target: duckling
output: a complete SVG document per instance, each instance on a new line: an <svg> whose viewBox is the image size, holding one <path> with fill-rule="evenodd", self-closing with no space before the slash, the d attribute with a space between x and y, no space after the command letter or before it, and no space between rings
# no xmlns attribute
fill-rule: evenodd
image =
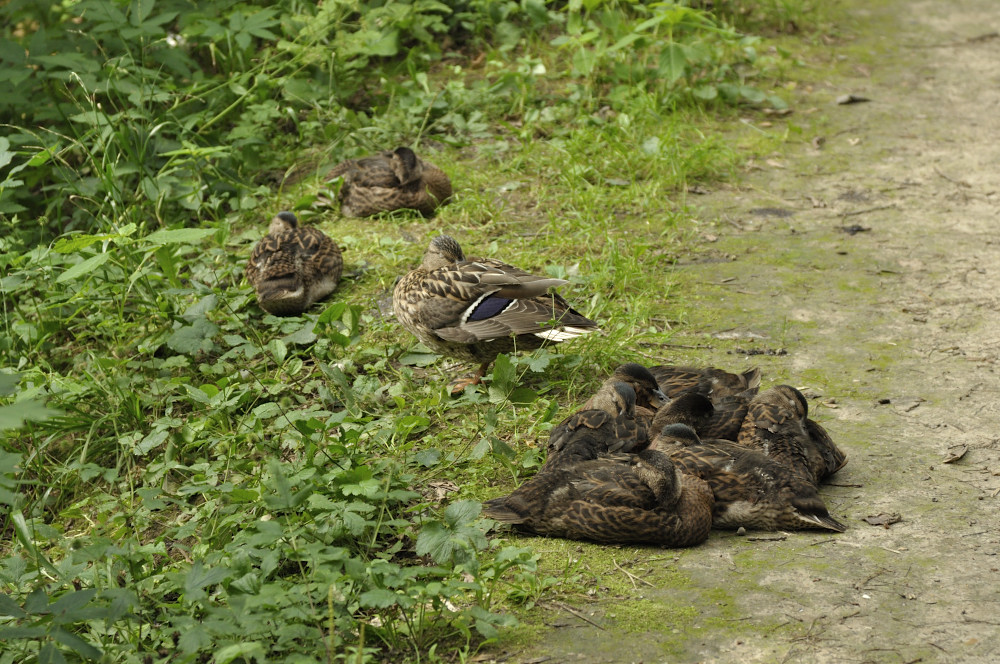
<svg viewBox="0 0 1000 664"><path fill-rule="evenodd" d="M712 523L712 494L707 484L698 478L680 474L665 454L647 449L636 455L616 455L540 472L508 496L484 502L484 515L501 522L513 524L519 530L542 535L616 543L649 543L675 547L693 546L707 539Z"/></svg>
<svg viewBox="0 0 1000 664"><path fill-rule="evenodd" d="M703 440L711 439L736 440L748 409L750 401L756 392L756 388L752 388L738 394L711 398L694 391L679 394L668 404L657 411L650 426L651 432L659 432L666 424L680 422L692 427Z"/></svg>
<svg viewBox="0 0 1000 664"><path fill-rule="evenodd" d="M647 422L651 422L654 414L659 408L668 402L666 395L660 390L656 380L647 368L637 363L626 363L616 368L612 375L604 383L624 382L628 384L634 389L636 396L636 415ZM596 395L585 402L581 409L589 409L594 408L593 402L597 398Z"/></svg>
<svg viewBox="0 0 1000 664"><path fill-rule="evenodd" d="M320 230L310 227L299 227L297 217L289 211L281 211L270 222L268 233L252 250L245 272L248 282L254 287L259 305L264 310L277 316L296 316L301 314L315 302L325 297L335 289L341 275L343 262L340 248Z"/></svg>
<svg viewBox="0 0 1000 664"><path fill-rule="evenodd" d="M537 276L498 260L488 259L467 260L459 244L448 235L439 235L431 241L421 264L398 281L393 292L393 309L401 324L431 349L442 354L481 363L473 377L452 382L451 394L459 394L467 385L479 383L489 366L499 353L540 348L544 343L565 341L597 330L597 324L575 310L558 294L547 292L550 288L568 283L564 280Z"/></svg>
<svg viewBox="0 0 1000 664"><path fill-rule="evenodd" d="M842 533L847 527L832 517L811 481L793 469L752 449L746 448L735 442L719 440L702 441L690 426L677 423L666 426L648 448L666 453L681 471L701 478L709 484L714 495L713 525L722 528L740 528L767 530L792 529L824 529Z"/></svg>
<svg viewBox="0 0 1000 664"><path fill-rule="evenodd" d="M736 375L714 367L697 368L681 366L659 365L648 369L656 378L662 390L668 397L672 398L688 391L695 391L716 398L742 393L748 390L754 390L754 395L760 384L760 369L755 367Z"/></svg>
<svg viewBox="0 0 1000 664"><path fill-rule="evenodd" d="M415 209L426 217L433 216L438 206L448 202L452 194L451 182L447 175L436 166L419 158L409 147L399 147L363 158L347 160L334 167L327 176L327 181L343 176L343 183L338 195L342 213L349 217L363 217L399 209Z"/></svg>
<svg viewBox="0 0 1000 664"><path fill-rule="evenodd" d="M836 445L820 425L808 419L808 404L801 392L790 385L780 385L759 394L749 402L748 411L739 433L738 442L797 470L818 485L822 480L846 464L846 456Z"/></svg>
<svg viewBox="0 0 1000 664"><path fill-rule="evenodd" d="M591 408L578 411L563 420L551 431L547 448L548 452L543 469L553 469L599 458L612 453L639 451L649 444L648 428L643 421L635 417L636 394L631 385L616 380L604 384L589 402Z"/></svg>

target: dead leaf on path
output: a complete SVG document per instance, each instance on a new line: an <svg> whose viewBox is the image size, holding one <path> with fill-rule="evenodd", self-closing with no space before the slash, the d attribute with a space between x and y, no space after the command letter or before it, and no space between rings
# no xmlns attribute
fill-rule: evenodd
<svg viewBox="0 0 1000 664"><path fill-rule="evenodd" d="M439 481L433 481L429 483L430 491L430 495L427 497L439 503L446 499L449 493L458 491L458 485L454 482L446 480Z"/></svg>
<svg viewBox="0 0 1000 664"><path fill-rule="evenodd" d="M960 445L956 446L949 447L949 453L941 462L947 464L953 463L963 458L968 451L968 447L965 445Z"/></svg>
<svg viewBox="0 0 1000 664"><path fill-rule="evenodd" d="M874 526L881 526L888 529L890 525L901 521L903 517L898 513L879 513L881 514L864 517L864 521Z"/></svg>

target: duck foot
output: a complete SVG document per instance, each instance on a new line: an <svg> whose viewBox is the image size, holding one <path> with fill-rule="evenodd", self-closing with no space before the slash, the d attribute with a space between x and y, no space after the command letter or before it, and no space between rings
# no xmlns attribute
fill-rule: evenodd
<svg viewBox="0 0 1000 664"><path fill-rule="evenodd" d="M479 368L472 376L456 379L449 384L450 395L453 397L461 396L467 386L480 384L490 363L484 363Z"/></svg>

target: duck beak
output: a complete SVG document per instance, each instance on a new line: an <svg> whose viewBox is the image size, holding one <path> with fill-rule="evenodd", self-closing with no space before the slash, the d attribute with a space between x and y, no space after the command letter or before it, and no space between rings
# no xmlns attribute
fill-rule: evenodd
<svg viewBox="0 0 1000 664"><path fill-rule="evenodd" d="M659 406L661 407L665 405L669 402L669 399L661 389L657 389L653 391L653 395L657 401Z"/></svg>
<svg viewBox="0 0 1000 664"><path fill-rule="evenodd" d="M814 528L816 527L837 532L843 532L847 530L846 526L828 515L807 514L796 511L795 513L798 518L805 523Z"/></svg>

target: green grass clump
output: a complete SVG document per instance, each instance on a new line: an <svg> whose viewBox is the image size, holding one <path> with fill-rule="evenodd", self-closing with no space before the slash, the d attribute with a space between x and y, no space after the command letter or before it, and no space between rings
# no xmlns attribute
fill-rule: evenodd
<svg viewBox="0 0 1000 664"><path fill-rule="evenodd" d="M536 471L548 430L618 362L661 358L690 305L677 299L670 269L690 228L687 188L730 175L742 157L722 132L737 106L782 104L770 88L772 57L759 55L756 41L708 13L675 4L570 3L563 10L533 2L254 4L86 0L76 3L7 2L1 15L0 108L8 133L0 139L0 297L0 503L1 662L95 660L112 662L415 661L462 658L543 598L581 583L572 564L549 570L523 542L491 540L477 500L498 494ZM418 261L429 235L446 229L472 254L494 256L571 281L561 291L605 332L564 347L498 360L484 388L451 400L443 387L460 368L429 353L400 331L383 306L395 279ZM414 144L447 170L456 184L456 199L432 220L396 213L358 222L314 209L321 172L335 160L396 144ZM286 208L331 234L345 249L348 276L328 302L299 318L281 319L261 313L241 276L246 256L269 216Z"/></svg>

